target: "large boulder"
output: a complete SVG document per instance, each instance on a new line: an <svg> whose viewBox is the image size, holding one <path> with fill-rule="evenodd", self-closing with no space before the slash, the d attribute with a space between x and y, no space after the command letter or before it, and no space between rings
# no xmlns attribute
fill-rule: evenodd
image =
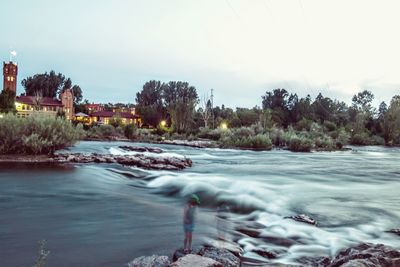
<svg viewBox="0 0 400 267"><path fill-rule="evenodd" d="M198 253L199 255L213 259L223 264L224 267L236 267L240 266L240 259L231 252L228 250L223 248L219 248L208 246L204 246Z"/></svg>
<svg viewBox="0 0 400 267"><path fill-rule="evenodd" d="M143 256L136 258L132 261L125 266L130 267L166 267L170 266L170 261L168 257L164 256L153 255L151 256Z"/></svg>
<svg viewBox="0 0 400 267"><path fill-rule="evenodd" d="M355 247L342 250L332 261L329 267L355 267L392 266L400 266L400 252L391 247L380 244L374 244L364 243Z"/></svg>
<svg viewBox="0 0 400 267"><path fill-rule="evenodd" d="M189 253L185 253L183 248L180 248L176 250L173 255L172 260L174 262L178 260L178 259L187 255ZM190 254L198 254L199 252L202 248L203 247L194 247L196 248L192 248L192 251L191 249Z"/></svg>
<svg viewBox="0 0 400 267"><path fill-rule="evenodd" d="M182 257L180 258L175 262L170 265L172 267L223 267L224 265L210 258L205 257L193 254L189 254Z"/></svg>

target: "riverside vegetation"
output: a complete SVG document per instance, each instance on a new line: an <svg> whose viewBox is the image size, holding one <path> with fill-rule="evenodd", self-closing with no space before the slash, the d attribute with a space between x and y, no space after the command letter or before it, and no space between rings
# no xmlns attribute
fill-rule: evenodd
<svg viewBox="0 0 400 267"><path fill-rule="evenodd" d="M57 150L65 148L70 146L83 137L84 133L82 125L75 126L68 121L62 118L55 118L47 116L30 116L26 118L19 118L15 115L11 114L5 114L0 120L0 154L31 154L35 155L42 154L51 154Z"/></svg>
<svg viewBox="0 0 400 267"><path fill-rule="evenodd" d="M179 81L164 82L152 80L144 84L142 90L136 94L136 104L107 104L103 106L107 110L130 108L135 107L148 129L139 129L132 125L123 125L121 118L115 117L110 120L110 125L73 126L61 119L39 118L30 118L23 120L7 115L2 121L1 137L4 137L0 149L1 154L14 153L45 154L70 145L80 138L103 140L127 139L146 142L157 142L165 140L190 140L208 139L213 141L217 147L268 150L274 147L304 152L315 150L332 150L341 149L346 145L377 145L400 146L400 95L395 95L388 106L384 101L376 108L372 106L374 96L371 91L364 90L354 95L350 105L338 100L324 97L320 92L314 100L308 95L303 98L284 89L276 89L266 92L261 98L261 107L231 109L223 105L214 107L210 97L206 96L199 98L196 88L187 82ZM63 89L73 87L75 96L74 105L76 112L88 112L85 107L89 100L82 101L82 91L79 86L72 86L72 82L59 72L58 76L52 71L48 74L39 74L23 80L22 84L25 88L26 94L37 94L56 97ZM0 96L0 112L16 113L13 103L14 97L3 92ZM15 125L16 132L11 131Z"/></svg>

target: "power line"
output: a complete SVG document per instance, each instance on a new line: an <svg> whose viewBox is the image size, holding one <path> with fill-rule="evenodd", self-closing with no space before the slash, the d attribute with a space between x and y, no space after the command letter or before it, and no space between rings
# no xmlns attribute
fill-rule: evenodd
<svg viewBox="0 0 400 267"><path fill-rule="evenodd" d="M229 1L230 0L225 0L227 4L232 11L239 20L240 22L241 20L241 18L237 12L234 8Z"/></svg>

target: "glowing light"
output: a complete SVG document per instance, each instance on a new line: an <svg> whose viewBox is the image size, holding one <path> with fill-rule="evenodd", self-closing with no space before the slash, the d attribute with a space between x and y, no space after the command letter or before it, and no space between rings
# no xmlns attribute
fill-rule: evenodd
<svg viewBox="0 0 400 267"><path fill-rule="evenodd" d="M166 126L166 121L164 120L163 119L160 123L161 126L164 127Z"/></svg>
<svg viewBox="0 0 400 267"><path fill-rule="evenodd" d="M0 114L0 119L4 117L2 116L4 115Z"/></svg>
<svg viewBox="0 0 400 267"><path fill-rule="evenodd" d="M221 123L220 128L223 129L227 129L228 127L227 123L223 122L225 123Z"/></svg>

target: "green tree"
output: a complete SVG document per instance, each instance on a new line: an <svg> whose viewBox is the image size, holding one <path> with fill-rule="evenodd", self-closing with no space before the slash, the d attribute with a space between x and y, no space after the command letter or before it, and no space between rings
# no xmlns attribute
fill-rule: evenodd
<svg viewBox="0 0 400 267"><path fill-rule="evenodd" d="M163 117L164 119L166 115L165 108L163 102L163 87L166 85L160 81L151 80L151 81L146 82L143 86L142 90L136 94L136 102L137 106L136 107L137 111L143 118L146 123L155 127L156 127Z"/></svg>
<svg viewBox="0 0 400 267"><path fill-rule="evenodd" d="M35 74L34 76L28 77L22 80L21 84L25 89L26 94L31 96L35 95L35 93L40 91L43 97L57 97L58 93L62 90L65 80L65 76L60 73L56 74L53 70L48 73L46 72L43 74Z"/></svg>
<svg viewBox="0 0 400 267"><path fill-rule="evenodd" d="M82 90L80 86L79 85L75 85L71 88L73 93L74 99L74 103L75 105L79 104L82 100L83 96L82 94Z"/></svg>
<svg viewBox="0 0 400 267"><path fill-rule="evenodd" d="M355 109L361 112L372 114L373 112L372 102L374 98L374 97L373 93L367 90L365 90L353 96L352 100L352 104Z"/></svg>
<svg viewBox="0 0 400 267"><path fill-rule="evenodd" d="M14 113L16 112L15 105L15 93L7 89L6 89L2 91L0 95L0 113L10 113L8 112Z"/></svg>
<svg viewBox="0 0 400 267"><path fill-rule="evenodd" d="M33 96L39 92L43 97L50 97L54 98L58 97L60 93L67 89L71 88L74 94L74 104L77 105L82 99L82 89L77 85L72 86L72 82L70 78L66 78L63 74L60 73L56 74L53 70L48 73L46 72L43 74L36 74L33 76L28 77L22 80L21 83L25 90L26 95Z"/></svg>
<svg viewBox="0 0 400 267"><path fill-rule="evenodd" d="M388 138L387 143L390 145L396 145L400 144L400 95L395 95L392 99L389 107L387 111L385 116L387 125L386 128L386 134Z"/></svg>
<svg viewBox="0 0 400 267"><path fill-rule="evenodd" d="M187 131L194 122L193 119L194 109L199 100L196 89L194 86L189 85L189 83L180 81L171 81L165 85L163 92L163 97L167 110L170 115L173 129L178 132L183 132Z"/></svg>
<svg viewBox="0 0 400 267"><path fill-rule="evenodd" d="M258 122L259 120L259 113L256 107L252 109L244 108L237 108L236 110L236 114L238 118L240 121L240 126L249 126L254 124Z"/></svg>
<svg viewBox="0 0 400 267"><path fill-rule="evenodd" d="M267 109L271 109L272 111L272 117L273 121L280 125L286 126L288 125L287 120L288 108L287 104L288 104L289 93L284 89L274 89L273 92L266 92L266 93L262 98L262 107L264 110Z"/></svg>
<svg viewBox="0 0 400 267"><path fill-rule="evenodd" d="M333 106L333 100L327 97L324 97L320 92L312 104L313 111L314 115L314 118L321 123L322 123L326 120L332 121L332 115L334 111Z"/></svg>

